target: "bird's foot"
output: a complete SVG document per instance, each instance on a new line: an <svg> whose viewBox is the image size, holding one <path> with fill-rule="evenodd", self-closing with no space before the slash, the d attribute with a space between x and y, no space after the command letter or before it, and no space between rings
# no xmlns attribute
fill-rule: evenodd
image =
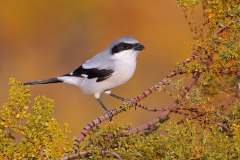
<svg viewBox="0 0 240 160"><path fill-rule="evenodd" d="M110 122L111 122L113 115L111 111L112 110L106 110L105 112L108 116Z"/></svg>
<svg viewBox="0 0 240 160"><path fill-rule="evenodd" d="M137 103L134 103L134 98L129 98L131 99L124 99L122 102L122 106L123 106L127 103L136 108L134 109L136 110Z"/></svg>

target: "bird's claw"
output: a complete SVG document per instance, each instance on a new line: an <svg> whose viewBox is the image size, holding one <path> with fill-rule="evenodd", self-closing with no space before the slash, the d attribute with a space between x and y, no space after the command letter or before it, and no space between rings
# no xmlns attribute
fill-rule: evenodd
<svg viewBox="0 0 240 160"><path fill-rule="evenodd" d="M107 110L106 113L108 115L109 119L110 123L111 122L113 115L111 111L109 110Z"/></svg>
<svg viewBox="0 0 240 160"><path fill-rule="evenodd" d="M136 109L137 103L133 103L134 99L135 98L131 98L129 99L124 99L122 102L123 107L126 103L127 103L135 107L135 111Z"/></svg>

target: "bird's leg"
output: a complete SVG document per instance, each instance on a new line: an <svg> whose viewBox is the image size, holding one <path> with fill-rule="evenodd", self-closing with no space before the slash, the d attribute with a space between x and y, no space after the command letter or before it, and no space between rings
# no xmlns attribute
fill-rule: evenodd
<svg viewBox="0 0 240 160"><path fill-rule="evenodd" d="M125 101L125 99L121 97L111 93L109 95L115 98L120 100Z"/></svg>
<svg viewBox="0 0 240 160"><path fill-rule="evenodd" d="M110 111L107 109L99 98L97 98L97 100L106 113L108 116L110 121L111 121L113 116L111 112L112 111Z"/></svg>
<svg viewBox="0 0 240 160"><path fill-rule="evenodd" d="M108 95L113 97L122 101L125 101L125 99L121 97L114 94L112 94L110 90L107 90L103 92Z"/></svg>
<svg viewBox="0 0 240 160"><path fill-rule="evenodd" d="M133 103L131 97L130 99L126 99L111 93L111 92L112 91L108 90L103 93L107 94L108 94L108 95L113 97L122 101L122 105L123 105L127 102L131 104L135 107L135 111L136 109L136 104Z"/></svg>

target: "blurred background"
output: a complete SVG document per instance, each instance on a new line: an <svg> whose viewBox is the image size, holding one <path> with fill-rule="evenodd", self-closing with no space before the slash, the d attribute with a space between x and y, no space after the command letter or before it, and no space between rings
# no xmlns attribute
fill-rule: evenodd
<svg viewBox="0 0 240 160"><path fill-rule="evenodd" d="M8 89L9 89L8 80L11 76L23 82L54 77L69 73L96 54L109 46L113 40L123 36L131 36L136 38L145 46L145 50L139 53L136 72L130 81L123 85L112 90L113 93L126 98L135 97L145 90L158 82L173 69L176 62L182 62L191 55L191 50L185 43L192 44L192 38L190 30L182 11L174 0L171 1L167 0L163 1L155 0L147 1L143 0L133 1L124 0L120 1L114 0L97 0L93 1L77 0L66 1L64 0L28 0L14 1L2 0L0 7L0 87L0 100L1 104L7 101ZM54 100L55 104L53 115L60 124L68 123L73 136L78 135L83 127L92 120L103 114L103 110L93 96L83 94L79 88L65 84L52 84L50 85L40 85L31 87L31 102L37 95L43 95ZM148 112L141 109L132 110L122 113L114 117L113 121L122 124L128 121L135 127L148 121L160 114ZM152 107L166 107L174 101L166 93L156 92L148 98L142 101L142 103ZM102 94L101 98L108 109L113 109L121 105L120 101ZM201 21L200 10L196 12L195 21Z"/></svg>

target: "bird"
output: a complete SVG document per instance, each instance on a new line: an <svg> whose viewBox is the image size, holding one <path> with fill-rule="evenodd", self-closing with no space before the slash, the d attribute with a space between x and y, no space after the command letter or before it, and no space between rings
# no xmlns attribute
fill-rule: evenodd
<svg viewBox="0 0 240 160"><path fill-rule="evenodd" d="M86 94L92 94L96 99L104 110L108 117L111 122L112 116L111 111L107 109L101 100L100 97L101 94L104 93L115 98L125 101L126 99L111 93L111 89L119 86L127 82L133 75L135 71L136 67L136 59L140 50L141 51L146 48L141 44L140 44L138 40L129 36L119 38L111 43L111 45L106 49L102 51L71 72L58 77L45 79L41 80L31 81L23 83L25 85L49 84L54 83L65 83L77 86Z"/></svg>

